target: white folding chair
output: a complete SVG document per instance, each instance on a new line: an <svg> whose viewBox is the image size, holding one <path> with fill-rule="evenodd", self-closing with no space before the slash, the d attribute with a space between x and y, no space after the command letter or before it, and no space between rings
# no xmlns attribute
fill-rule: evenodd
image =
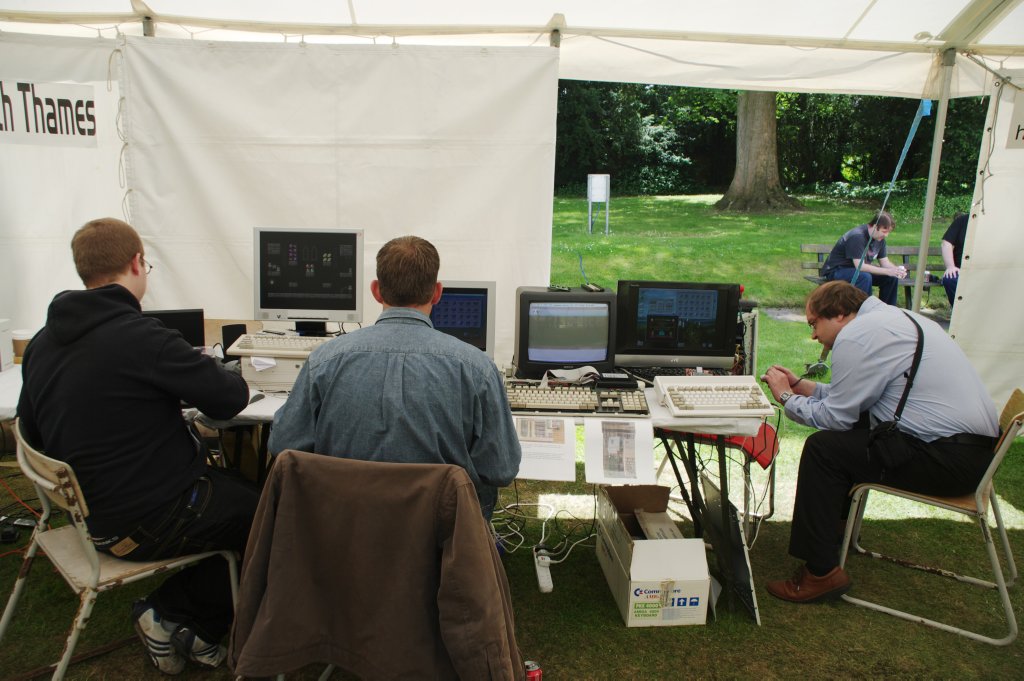
<svg viewBox="0 0 1024 681"><path fill-rule="evenodd" d="M80 604L61 657L52 678L62 679L70 662L79 636L85 628L99 593L176 568L193 564L212 556L220 555L228 561L233 601L237 601L238 578L236 553L229 550L213 551L160 560L137 562L119 559L96 550L85 522L89 510L73 470L67 463L47 457L27 444L20 430L20 422L16 422L17 460L24 474L35 486L42 508L42 514L38 520L16 581L0 622L0 642L11 621L37 551L41 549L80 598ZM52 530L48 525L53 505L67 512L70 524Z"/></svg>
<svg viewBox="0 0 1024 681"><path fill-rule="evenodd" d="M879 484L860 484L851 489L852 501L840 556L840 566L844 566L850 548L863 555L889 560L900 565L959 580L966 583L998 590L1009 629L1006 636L998 639L845 594L842 598L851 603L994 645L1008 645L1017 637L1018 629L1008 589L1016 580L1017 570L993 486L993 477L1024 422L1024 394L1017 388L1008 400L1000 419L1002 434L991 463L974 493L960 497L940 497L917 494ZM979 525L991 565L994 581L984 580L943 569L919 565L864 549L859 543L863 517L870 491L888 494L965 515L975 520ZM1009 573L1008 581L1004 576L988 522L989 505L992 510Z"/></svg>

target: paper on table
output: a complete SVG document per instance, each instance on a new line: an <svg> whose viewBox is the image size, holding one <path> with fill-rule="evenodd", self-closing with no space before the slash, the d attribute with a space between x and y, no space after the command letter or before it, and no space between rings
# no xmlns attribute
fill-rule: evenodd
<svg viewBox="0 0 1024 681"><path fill-rule="evenodd" d="M522 451L522 458L517 478L526 479L561 481L575 481L575 427L571 418L562 418L527 416L514 416L515 425Z"/></svg>
<svg viewBox="0 0 1024 681"><path fill-rule="evenodd" d="M584 420L585 475L587 482L605 484L655 484L655 475L653 451L653 433L650 419L626 419L604 420L589 418Z"/></svg>
<svg viewBox="0 0 1024 681"><path fill-rule="evenodd" d="M271 357L263 357L251 356L249 358L251 365L257 372L276 367L277 363L275 359Z"/></svg>

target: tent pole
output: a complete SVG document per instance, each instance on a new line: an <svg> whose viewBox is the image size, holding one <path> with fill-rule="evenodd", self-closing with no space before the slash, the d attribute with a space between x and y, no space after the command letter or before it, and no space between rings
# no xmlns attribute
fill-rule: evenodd
<svg viewBox="0 0 1024 681"><path fill-rule="evenodd" d="M953 69L956 57L956 49L950 48L942 54L942 78L940 96L936 118L923 217L918 259L919 266L916 271L912 302L912 308L915 312L920 310L921 299L925 274L924 265L927 261L938 176L940 166L945 124Z"/></svg>

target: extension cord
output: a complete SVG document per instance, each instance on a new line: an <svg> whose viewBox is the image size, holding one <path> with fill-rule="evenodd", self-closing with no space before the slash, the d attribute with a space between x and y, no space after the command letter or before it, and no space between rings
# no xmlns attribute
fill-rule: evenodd
<svg viewBox="0 0 1024 681"><path fill-rule="evenodd" d="M540 593L550 593L553 589L553 584L550 571L551 559L546 550L542 549L534 548L535 565Z"/></svg>

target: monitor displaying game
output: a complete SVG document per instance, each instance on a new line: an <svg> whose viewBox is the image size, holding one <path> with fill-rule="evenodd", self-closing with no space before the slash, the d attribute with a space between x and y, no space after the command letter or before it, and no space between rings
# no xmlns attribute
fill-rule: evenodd
<svg viewBox="0 0 1024 681"><path fill-rule="evenodd" d="M723 369L732 367L735 359L739 301L739 284L619 280L617 301L616 364L623 367L697 366Z"/></svg>
<svg viewBox="0 0 1024 681"><path fill-rule="evenodd" d="M293 321L300 332L316 333L324 328L326 322L362 322L363 272L363 231L358 229L297 229L256 227L253 236L255 318L260 321Z"/></svg>
<svg viewBox="0 0 1024 681"><path fill-rule="evenodd" d="M493 359L494 355L496 312L495 282L469 281L442 281L442 297L431 309L430 317L435 329L464 341L486 353Z"/></svg>

